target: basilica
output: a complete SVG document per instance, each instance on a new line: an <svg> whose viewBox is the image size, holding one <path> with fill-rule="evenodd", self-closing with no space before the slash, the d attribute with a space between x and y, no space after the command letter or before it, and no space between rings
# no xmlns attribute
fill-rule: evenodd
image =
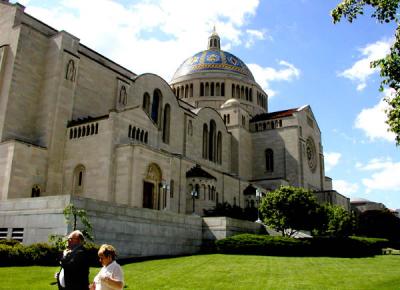
<svg viewBox="0 0 400 290"><path fill-rule="evenodd" d="M251 71L239 57L221 49L221 40L215 29L204 43L204 49L185 59L169 82L154 74L149 73L138 75L81 43L77 37L65 31L58 31L24 12L24 6L1 0L0 6L0 206L10 200L17 207L18 201L28 203L35 200L50 200L58 196L69 196L127 208L148 209L153 211L202 216L204 211L224 202L244 208L257 206L256 193L265 194L281 185L291 185L312 190L320 201L349 206L349 200L332 189L332 180L325 175L323 150L320 128L309 105L273 112L268 111L268 95L256 81ZM7 228L6 219L0 219L0 227Z"/></svg>

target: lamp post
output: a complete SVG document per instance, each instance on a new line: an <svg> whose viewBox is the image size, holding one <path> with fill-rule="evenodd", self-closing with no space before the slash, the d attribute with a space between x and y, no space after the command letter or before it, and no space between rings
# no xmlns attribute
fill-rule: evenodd
<svg viewBox="0 0 400 290"><path fill-rule="evenodd" d="M195 214L195 200L198 196L198 191L197 193L196 189L193 189L191 193L192 198L193 202L193 209L192 214Z"/></svg>
<svg viewBox="0 0 400 290"><path fill-rule="evenodd" d="M262 222L259 216L259 208L260 204L261 192L259 189L256 189L257 206L257 220L254 222L258 223L262 223Z"/></svg>

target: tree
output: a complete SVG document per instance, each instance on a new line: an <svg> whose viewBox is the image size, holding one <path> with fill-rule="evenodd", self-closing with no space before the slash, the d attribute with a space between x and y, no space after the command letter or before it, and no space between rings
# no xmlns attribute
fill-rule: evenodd
<svg viewBox="0 0 400 290"><path fill-rule="evenodd" d="M319 225L315 231L316 234L325 236L336 237L345 237L350 235L353 233L354 225L354 215L347 211L341 206L328 204L323 204L325 205L320 206L317 212Z"/></svg>
<svg viewBox="0 0 400 290"><path fill-rule="evenodd" d="M371 17L376 18L381 23L394 23L397 27L395 33L395 39L389 53L385 58L371 62L371 68L380 68L380 75L383 79L380 86L380 91L383 91L384 87L388 87L393 89L395 93L393 98L389 97L385 98L386 102L390 105L386 112L388 118L387 123L391 131L395 133L396 139L396 146L400 145L400 23L397 17L399 9L400 0L343 0L331 13L334 23L340 22L343 17L351 23L356 19L358 15L363 15L365 6L370 6L373 10Z"/></svg>
<svg viewBox="0 0 400 290"><path fill-rule="evenodd" d="M302 188L298 188L290 186L281 186L280 188L267 194L261 201L259 209L263 222L278 231L282 233L283 236L292 236L300 230L313 230L316 225L316 216L318 204L313 193Z"/></svg>
<svg viewBox="0 0 400 290"><path fill-rule="evenodd" d="M356 234L362 236L381 238L386 238L390 240L396 241L400 241L400 219L391 212L386 209L384 210L370 210L363 212L358 215L357 224Z"/></svg>
<svg viewBox="0 0 400 290"><path fill-rule="evenodd" d="M65 217L66 223L72 225L72 231L77 230L78 217L83 227L82 232L82 233L86 238L92 241L93 241L92 228L92 226L87 216L87 214L85 210L76 208L73 204L69 204L64 208L63 213Z"/></svg>
<svg viewBox="0 0 400 290"><path fill-rule="evenodd" d="M73 204L69 204L64 208L63 212L66 223L72 226L72 230L77 230L78 220L79 220L83 227L81 231L84 236L89 240L93 241L93 237L92 232L93 228L88 218L85 210L76 208ZM59 249L64 250L66 246L66 239L63 235L51 234L49 237L49 241Z"/></svg>

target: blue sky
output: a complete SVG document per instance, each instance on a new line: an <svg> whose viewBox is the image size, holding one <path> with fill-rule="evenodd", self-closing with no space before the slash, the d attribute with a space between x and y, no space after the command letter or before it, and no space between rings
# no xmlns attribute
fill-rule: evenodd
<svg viewBox="0 0 400 290"><path fill-rule="evenodd" d="M341 1L337 0L200 0L145 0L131 1L91 0L81 1L77 0L61 1L25 0L19 2L26 6L26 12L59 30L66 30L79 38L81 42L138 74L148 72L156 73L169 81L177 68L186 58L206 48L208 36L214 25L221 38L223 48L241 58L251 69L257 81L269 95L269 111L275 111L297 107L307 104L311 105L322 133L327 175L333 179L333 188L351 198L359 197L383 203L390 208L400 208L400 148L396 148L393 135L386 131L383 96L390 96L390 91L379 92L380 73L369 68L369 61L384 56L391 44L394 30L393 25L383 25L370 18L368 14L351 24L344 22L334 25L329 12Z"/></svg>

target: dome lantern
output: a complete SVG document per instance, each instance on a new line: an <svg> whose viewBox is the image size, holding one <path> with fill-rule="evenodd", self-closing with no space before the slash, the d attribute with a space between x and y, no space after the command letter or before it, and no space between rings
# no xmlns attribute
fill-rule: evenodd
<svg viewBox="0 0 400 290"><path fill-rule="evenodd" d="M211 50L220 50L220 38L216 31L215 26L214 26L212 34L209 36L208 43L208 49Z"/></svg>

